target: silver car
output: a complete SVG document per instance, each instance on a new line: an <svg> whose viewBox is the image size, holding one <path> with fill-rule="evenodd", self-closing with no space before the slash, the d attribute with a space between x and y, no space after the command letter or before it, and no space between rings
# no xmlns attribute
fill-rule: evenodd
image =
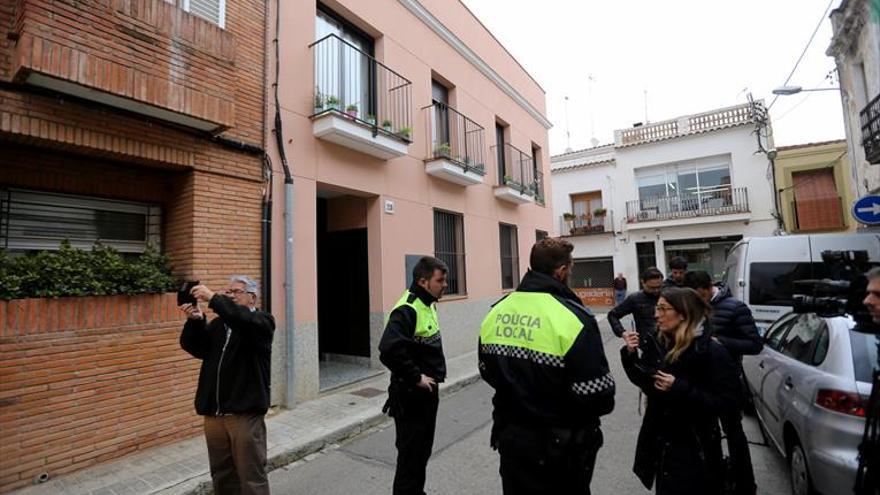
<svg viewBox="0 0 880 495"><path fill-rule="evenodd" d="M807 495L813 490L825 495L852 494L857 466L857 448L861 440L865 422L865 409L871 390L871 376L877 364L877 337L851 331L855 323L848 317L823 318L813 313L797 314L789 312L770 326L764 336L764 348L759 355L743 357L743 368L759 420L770 441L789 461L792 491L796 495Z"/></svg>

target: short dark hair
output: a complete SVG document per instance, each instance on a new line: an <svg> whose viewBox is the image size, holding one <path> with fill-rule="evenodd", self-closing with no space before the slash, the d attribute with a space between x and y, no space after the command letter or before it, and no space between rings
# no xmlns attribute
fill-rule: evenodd
<svg viewBox="0 0 880 495"><path fill-rule="evenodd" d="M686 259L680 256L674 256L669 262L669 268L674 269L686 270L688 266L688 263Z"/></svg>
<svg viewBox="0 0 880 495"><path fill-rule="evenodd" d="M530 255L530 265L531 269L537 272L552 276L555 270L562 266L566 266L572 263L572 257L573 245L565 239L549 237L536 242L533 246Z"/></svg>
<svg viewBox="0 0 880 495"><path fill-rule="evenodd" d="M712 278L706 271L700 270L695 270L686 272L683 279L683 286L693 289L709 289L713 286Z"/></svg>
<svg viewBox="0 0 880 495"><path fill-rule="evenodd" d="M646 281L656 279L663 279L664 277L663 273L655 267L650 267L642 272L641 277L641 281Z"/></svg>
<svg viewBox="0 0 880 495"><path fill-rule="evenodd" d="M448 267L445 262L437 258L429 256L423 256L414 267L412 273L413 281L417 283L422 279L430 280L433 277L435 270L440 270L444 274L448 273Z"/></svg>

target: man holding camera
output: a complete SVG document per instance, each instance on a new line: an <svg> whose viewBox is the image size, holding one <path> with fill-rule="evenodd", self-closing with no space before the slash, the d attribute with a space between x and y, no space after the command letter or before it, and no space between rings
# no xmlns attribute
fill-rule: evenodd
<svg viewBox="0 0 880 495"><path fill-rule="evenodd" d="M217 495L230 494L270 494L266 468L267 457L265 415L269 406L269 396L271 349L275 324L272 315L256 309L258 284L246 275L231 276L229 288L223 293L216 293L204 285L196 285L190 291L196 302L183 304L181 308L187 317L180 339L180 346L194 357L202 360L195 400L196 412L204 417L204 426L214 491ZM200 306L204 301L218 316L208 322Z"/></svg>

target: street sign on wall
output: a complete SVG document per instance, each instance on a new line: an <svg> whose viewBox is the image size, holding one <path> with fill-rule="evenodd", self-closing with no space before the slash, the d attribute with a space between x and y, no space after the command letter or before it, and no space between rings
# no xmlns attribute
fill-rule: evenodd
<svg viewBox="0 0 880 495"><path fill-rule="evenodd" d="M869 195L862 198L855 202L852 209L852 216L859 222L870 225L880 225L880 196L874 195Z"/></svg>

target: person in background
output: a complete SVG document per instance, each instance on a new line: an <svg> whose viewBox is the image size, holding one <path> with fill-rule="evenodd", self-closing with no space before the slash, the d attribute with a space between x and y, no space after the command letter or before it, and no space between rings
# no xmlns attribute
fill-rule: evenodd
<svg viewBox="0 0 880 495"><path fill-rule="evenodd" d="M663 283L663 287L682 287L683 278L688 267L688 263L686 259L680 256L675 256L670 260L669 265L670 269L668 277Z"/></svg>
<svg viewBox="0 0 880 495"><path fill-rule="evenodd" d="M614 295L615 305L619 305L624 300L626 296L627 286L627 281L622 273L618 273L616 278L613 281L612 286L614 291Z"/></svg>
<svg viewBox="0 0 880 495"><path fill-rule="evenodd" d="M621 338L626 330L620 320L629 314L633 315L636 331L640 333L654 333L656 322L654 316L654 309L663 284L663 274L656 268L652 267L645 270L641 276L642 290L631 294L627 297L607 314L607 319L614 334Z"/></svg>

